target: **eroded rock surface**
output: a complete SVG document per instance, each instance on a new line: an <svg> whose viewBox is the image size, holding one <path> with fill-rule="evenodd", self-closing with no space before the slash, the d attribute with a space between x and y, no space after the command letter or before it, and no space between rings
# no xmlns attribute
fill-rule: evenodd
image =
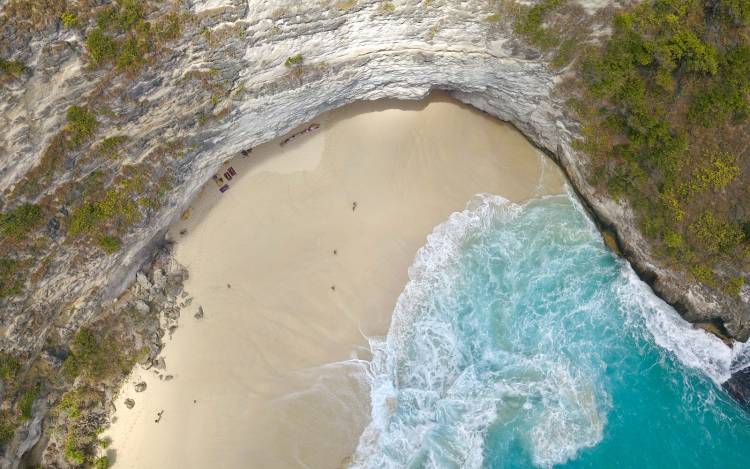
<svg viewBox="0 0 750 469"><path fill-rule="evenodd" d="M117 132L132 136L124 159L117 161L96 161L97 170L117 172L123 167L156 158L163 143L181 141L182 154L163 163L164 171L174 175L174 186L159 209L150 211L126 236L121 250L113 255L92 254L74 268L71 260L85 249L52 239L69 252L56 260L39 283L26 286L34 292L29 299L3 300L4 347L28 351L39 347L55 314L35 315L37 311L62 308L96 289L100 298L109 298L123 290L171 221L180 213L221 162L246 149L283 134L323 112L357 100L387 98L420 99L432 89L449 90L458 99L514 124L534 143L551 152L568 173L572 183L605 224L613 228L626 255L667 301L676 304L689 320L721 318L734 338L746 339L750 330L750 307L746 301L717 296L695 282L656 264L646 242L634 227L631 210L594 191L585 181L585 159L570 147L578 125L565 111L564 97L552 93L565 71L551 71L545 56L525 46L512 33L511 20L486 20L496 7L490 2L411 1L306 2L225 0L221 2L193 1L194 18L183 37L166 51L160 61L133 80L121 77L107 78L113 96L108 108L118 119L103 119L97 134L104 136ZM81 34L62 29L36 42L23 56L32 73L0 97L0 118L6 131L1 138L0 189L9 191L40 159L45 143L63 126L66 108L92 94L104 72L84 70ZM77 304L69 321L71 328L90 319ZM74 178L83 169L73 164L52 185ZM595 14L615 2L586 2L587 13ZM299 53L302 63L289 68L284 61Z"/></svg>
<svg viewBox="0 0 750 469"><path fill-rule="evenodd" d="M570 181L603 225L615 233L620 248L641 275L690 321L720 321L732 337L745 341L750 334L750 293L734 298L709 290L681 273L659 264L635 225L631 209L595 191L586 181L586 159L570 145L578 133L578 122L566 111L564 94L555 91L567 72L550 68L549 57L525 45L512 32L512 18L497 17L496 1L410 0L387 2L377 0L296 2L283 0L200 0L182 3L192 12L181 37L134 78L87 68L83 34L54 23L28 41L22 33L6 39L0 50L3 56L21 59L29 68L20 80L5 84L0 99L0 189L7 199L29 170L40 163L45 147L64 126L66 109L85 102L101 110L95 142L117 133L131 136L118 158L85 158L82 152L67 158L58 174L35 202L94 170L112 175L143 163L172 181L157 205L143 209L143 217L123 236L120 251L107 255L83 243L74 243L64 234L70 223L70 212L64 203L46 225L47 246L56 253L38 277L26 279L24 295L0 299L0 348L29 355L38 354L51 330L68 335L96 317L101 303L116 297L135 279L145 302L134 306L146 315L150 292L176 298L182 291L162 292L168 272L155 273L151 279L135 273L149 259L168 227L185 209L222 162L244 150L283 135L324 112L357 100L424 98L433 89L447 90L456 98L515 125L535 144L551 153L568 174ZM616 1L583 1L581 15L602 15L602 28L594 28L594 36L606 32L604 12L618 5ZM176 325L179 309L162 311L168 326ZM288 67L284 62L299 54L299 62Z"/></svg>

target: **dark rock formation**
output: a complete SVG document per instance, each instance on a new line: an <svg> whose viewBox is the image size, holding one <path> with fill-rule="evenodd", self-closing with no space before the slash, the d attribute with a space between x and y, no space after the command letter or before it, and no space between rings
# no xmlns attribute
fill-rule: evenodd
<svg viewBox="0 0 750 469"><path fill-rule="evenodd" d="M723 388L735 399L750 411L750 368L746 368L733 374L730 379L723 384Z"/></svg>

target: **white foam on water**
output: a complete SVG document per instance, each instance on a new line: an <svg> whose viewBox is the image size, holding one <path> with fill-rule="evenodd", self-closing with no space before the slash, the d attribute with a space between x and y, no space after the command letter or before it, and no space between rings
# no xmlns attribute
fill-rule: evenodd
<svg viewBox="0 0 750 469"><path fill-rule="evenodd" d="M648 330L656 344L672 353L682 364L690 368L699 369L718 385L729 379L733 371L735 361L750 358L743 354L743 344L738 344L735 352L717 337L701 329L696 328L681 317L671 306L655 295L647 284L640 280L629 264L623 263L623 281L617 286L617 293L625 309L626 314L637 313L642 317Z"/></svg>
<svg viewBox="0 0 750 469"><path fill-rule="evenodd" d="M438 288L448 264L455 260L463 239L469 232L487 227L494 207L510 207L504 198L483 196L471 202L465 211L452 214L448 221L436 227L423 248L419 250L409 272L410 280L397 301L390 330L385 342L373 343L372 383L372 422L362 435L354 463L363 467L396 467L423 459L427 466L438 466L433 454L424 454L420 451L440 412L449 413L463 404L457 394L459 389L477 393L481 385L468 371L463 375L458 368L457 345L450 324L437 321L425 321L420 316L428 305L434 288ZM481 436L473 427L489 425L494 419L494 411L480 401L470 408L474 423L455 429L461 437L452 439L453 447L439 455L447 459L457 459L461 463L467 463L471 448L481 448ZM413 368L404 369L400 359L411 354L418 356ZM412 420L401 422L394 417L399 410ZM428 338L423 341L415 340L414 334L424 334ZM474 464L481 464L481 458L475 458ZM422 320L418 329L413 323Z"/></svg>
<svg viewBox="0 0 750 469"><path fill-rule="evenodd" d="M602 440L606 419L606 414L601 413L592 385L584 377L576 376L572 370L564 370L564 372L547 381L556 387L547 391L557 398L557 405L547 404L537 418L538 422L531 431L532 450L532 460L536 466L549 467L575 458L581 448L594 446Z"/></svg>
<svg viewBox="0 0 750 469"><path fill-rule="evenodd" d="M627 306L625 312L627 317L632 311L637 311L645 323L649 332L656 344L672 353L685 366L701 370L718 385L729 379L733 373L750 366L750 345L734 340L732 349L716 336L694 326L682 318L677 311L655 294L648 285L639 278L628 262L622 261L623 280L617 288L617 293L622 304ZM595 230L595 225L591 218L571 189L566 184L566 193L576 209L589 220L591 228Z"/></svg>
<svg viewBox="0 0 750 469"><path fill-rule="evenodd" d="M532 423L520 430L519 440L530 449L536 466L550 466L573 458L582 447L593 446L602 438L606 417L601 414L593 383L572 364L559 356L542 354L526 358L522 354L486 347L492 340L481 335L488 327L470 324L476 338L458 337L459 322L465 327L466 321L481 320L475 317L447 317L438 312L457 310L461 305L451 303L454 296L450 291L459 251L477 234L489 229L499 219L509 223L525 208L496 196L480 195L469 203L465 211L453 214L446 222L435 228L409 270L410 279L396 305L389 333L385 341L371 340L373 359L370 370L371 378L372 421L361 437L354 459L353 467L454 467L477 468L483 465L484 443L489 427L499 421L525 420ZM473 357L471 351L483 350L481 357Z"/></svg>
<svg viewBox="0 0 750 469"><path fill-rule="evenodd" d="M732 363L730 367L731 373L736 373L746 368L750 367L750 341L744 343L735 341L733 344L732 353Z"/></svg>
<svg viewBox="0 0 750 469"><path fill-rule="evenodd" d="M416 256L408 274L410 278L396 304L389 333L385 339L369 339L373 357L368 367L371 395L371 420L361 437L351 466L360 468L443 467L479 468L485 464L485 442L491 430L521 446L536 467L550 467L576 458L582 449L595 446L602 440L612 402L603 379L606 368L618 363L604 364L599 353L603 345L595 342L609 335L580 335L578 331L599 327L626 331L660 347L687 367L701 370L718 385L728 379L732 372L750 364L750 347L739 344L732 350L714 336L692 326L639 279L627 263L619 261L619 278L616 266L592 258L608 256L593 224L572 193L567 194L575 210L587 218L587 223L577 223L566 211L548 222L549 211L529 212L520 217L532 202L519 206L499 197L482 194L473 199L463 212L452 214L446 222L436 227ZM485 247L482 235L493 230L496 236ZM555 244L556 251L545 251L546 242ZM612 317L612 308L621 308L621 316ZM533 256L545 252L538 266Z"/></svg>

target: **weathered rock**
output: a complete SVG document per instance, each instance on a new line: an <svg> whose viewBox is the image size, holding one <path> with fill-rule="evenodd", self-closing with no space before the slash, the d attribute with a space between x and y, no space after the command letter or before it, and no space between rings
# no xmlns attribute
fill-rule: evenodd
<svg viewBox="0 0 750 469"><path fill-rule="evenodd" d="M53 237L57 236L59 228L60 228L60 220L54 217L48 221L47 227L47 231L49 235L49 236Z"/></svg>
<svg viewBox="0 0 750 469"><path fill-rule="evenodd" d="M168 278L167 286L166 287L166 291L170 296L173 302L176 302L177 298L182 292L183 288L182 283L183 281L181 277L176 278Z"/></svg>
<svg viewBox="0 0 750 469"><path fill-rule="evenodd" d="M32 406L32 418L23 425L19 433L19 439L18 444L15 450L15 460L19 462L24 455L35 446L40 439L42 434L42 427L45 415L47 411L47 402L43 399L38 399Z"/></svg>
<svg viewBox="0 0 750 469"><path fill-rule="evenodd" d="M750 368L746 368L733 374L730 379L723 384L723 388L735 399L749 410L750 410Z"/></svg>
<svg viewBox="0 0 750 469"><path fill-rule="evenodd" d="M153 361L153 368L157 369L158 370L164 370L166 369L166 365L165 358L163 357L158 357L157 359Z"/></svg>
<svg viewBox="0 0 750 469"><path fill-rule="evenodd" d="M164 273L161 269L156 269L153 274L153 287L160 290L164 290L167 284L167 278Z"/></svg>
<svg viewBox="0 0 750 469"><path fill-rule="evenodd" d="M136 281L145 292L147 292L151 290L153 286L149 280L148 279L147 275L140 271L136 273Z"/></svg>
<svg viewBox="0 0 750 469"><path fill-rule="evenodd" d="M64 358L55 354L48 350L43 350L41 357L54 368L58 368L58 367L62 366Z"/></svg>
<svg viewBox="0 0 750 469"><path fill-rule="evenodd" d="M134 306L139 313L142 314L147 314L150 312L150 308L148 304L141 300L137 300L134 302Z"/></svg>
<svg viewBox="0 0 750 469"><path fill-rule="evenodd" d="M180 312L179 308L173 307L172 308L166 309L164 311L164 315L167 319L175 321L180 318Z"/></svg>

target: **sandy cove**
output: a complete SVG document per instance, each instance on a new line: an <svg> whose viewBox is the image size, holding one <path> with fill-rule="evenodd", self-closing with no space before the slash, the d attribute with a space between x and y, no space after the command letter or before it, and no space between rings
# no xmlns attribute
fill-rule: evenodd
<svg viewBox="0 0 750 469"><path fill-rule="evenodd" d="M118 396L116 421L108 432L117 468L298 467L329 468L345 465L369 419L369 389L365 373L369 350L367 337L386 335L394 304L408 277L408 267L432 228L460 209L477 193L493 193L514 201L563 192L564 179L556 165L532 146L514 128L438 94L420 103L387 101L357 103L316 118L321 128L280 147L278 140L257 148L247 157L239 157L227 164L237 171L226 194L210 181L193 204L191 216L173 226L169 236L176 242L176 259L190 270L186 288L193 302L183 310L179 328L164 347L166 371L136 369ZM148 384L145 392L136 393L133 386L142 380ZM122 403L128 397L136 400L134 409L127 409ZM201 306L204 318L193 317Z"/></svg>

